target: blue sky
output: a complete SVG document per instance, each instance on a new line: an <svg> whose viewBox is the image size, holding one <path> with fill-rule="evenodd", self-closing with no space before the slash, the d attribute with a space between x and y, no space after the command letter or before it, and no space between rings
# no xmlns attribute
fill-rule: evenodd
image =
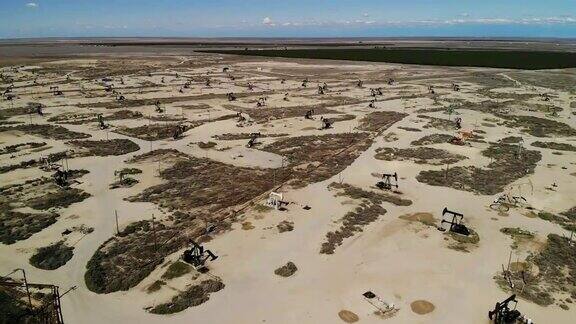
<svg viewBox="0 0 576 324"><path fill-rule="evenodd" d="M168 0L0 0L0 38L40 37L129 36L218 37L313 37L442 36L509 37L576 37L576 0L395 0Z"/></svg>

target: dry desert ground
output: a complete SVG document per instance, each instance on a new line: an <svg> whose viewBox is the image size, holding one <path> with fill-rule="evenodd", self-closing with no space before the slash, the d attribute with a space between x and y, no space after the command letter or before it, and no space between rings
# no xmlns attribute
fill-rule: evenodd
<svg viewBox="0 0 576 324"><path fill-rule="evenodd" d="M1 67L0 152L0 276L22 267L29 282L58 285L61 292L77 287L61 298L63 317L69 323L489 323L488 311L515 292L519 310L536 323L573 323L576 314L576 238L570 235L576 228L576 74L574 70L523 71L481 68L432 67L376 63L256 58L215 54L165 55L150 53L143 55L80 56ZM181 258L194 241L218 257L206 260L203 272ZM458 224L466 226L469 236L451 231L452 215L442 213L445 207L464 216ZM22 299L9 305L20 308L27 300L12 287L0 291ZM271 191L283 195L280 209L268 203ZM33 294L35 306L46 302L41 294ZM18 271L3 280L21 280Z"/></svg>

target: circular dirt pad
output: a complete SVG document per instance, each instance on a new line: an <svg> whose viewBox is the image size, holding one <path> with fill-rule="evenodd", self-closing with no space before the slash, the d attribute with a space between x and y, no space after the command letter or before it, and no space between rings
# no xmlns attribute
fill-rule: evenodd
<svg viewBox="0 0 576 324"><path fill-rule="evenodd" d="M428 301L424 300L419 300L412 302L411 305L410 304L412 311L416 313L421 315L430 313L434 311L435 307L433 304Z"/></svg>
<svg viewBox="0 0 576 324"><path fill-rule="evenodd" d="M338 314L338 315L344 322L349 323L353 323L358 321L359 319L359 317L354 313L350 311L346 310L341 310Z"/></svg>

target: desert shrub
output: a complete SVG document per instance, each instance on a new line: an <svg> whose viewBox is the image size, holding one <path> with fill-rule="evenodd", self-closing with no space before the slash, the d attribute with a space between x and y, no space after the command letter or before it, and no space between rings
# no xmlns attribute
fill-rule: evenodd
<svg viewBox="0 0 576 324"><path fill-rule="evenodd" d="M66 245L62 240L58 242L48 246L39 248L33 256L29 259L30 264L40 269L47 270L53 270L58 268L66 264L72 257L74 248Z"/></svg>
<svg viewBox="0 0 576 324"><path fill-rule="evenodd" d="M169 266L166 271L161 277L164 279L168 280L183 276L191 271L191 266L181 261L177 261L169 265Z"/></svg>

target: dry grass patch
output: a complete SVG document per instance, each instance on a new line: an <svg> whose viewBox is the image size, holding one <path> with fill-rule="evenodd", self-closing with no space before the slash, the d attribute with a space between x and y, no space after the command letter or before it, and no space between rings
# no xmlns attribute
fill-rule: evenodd
<svg viewBox="0 0 576 324"><path fill-rule="evenodd" d="M346 214L341 220L342 224L338 230L330 232L326 234L326 242L322 243L320 254L333 254L336 248L342 244L345 238L352 237L357 232L363 232L363 227L377 220L380 216L385 214L386 210L379 205L369 204L364 203L353 211Z"/></svg>
<svg viewBox="0 0 576 324"><path fill-rule="evenodd" d="M409 114L395 112L391 111L378 111L376 112L372 112L370 113L360 120L359 127L357 127L361 130L373 132L381 132L391 127L394 123L398 122Z"/></svg>
<svg viewBox="0 0 576 324"><path fill-rule="evenodd" d="M285 265L278 268L274 271L275 274L282 277L289 277L293 275L298 269L294 263L290 261L291 262L286 263Z"/></svg>
<svg viewBox="0 0 576 324"><path fill-rule="evenodd" d="M71 141L67 143L81 150L80 152L75 152L75 155L86 156L103 156L116 155L114 156L122 155L137 151L140 149L139 145L128 139L113 139L109 140L102 140L94 141L90 140L78 141Z"/></svg>
<svg viewBox="0 0 576 324"><path fill-rule="evenodd" d="M427 147L409 148L404 148L406 149L385 147L377 149L375 157L376 159L388 161L402 161L409 160L419 164L442 165L455 163L467 159L465 156L451 153L445 150Z"/></svg>
<svg viewBox="0 0 576 324"><path fill-rule="evenodd" d="M435 170L421 171L416 178L419 181L434 186L440 186L449 187L460 190L473 192L486 195L493 195L503 191L506 186L515 181L533 172L537 163L541 158L540 152L528 150L523 151L521 159L516 155L517 149L515 145L501 144L492 144L486 150L482 151L483 155L494 160L485 168L480 168L473 166L460 166L449 168L448 171L444 170Z"/></svg>
<svg viewBox="0 0 576 324"><path fill-rule="evenodd" d="M417 140L411 142L411 145L415 146L426 145L444 143L448 143L453 137L452 135L444 134L430 134L432 135L428 135L424 136Z"/></svg>
<svg viewBox="0 0 576 324"><path fill-rule="evenodd" d="M576 146L570 145L572 144L553 142L546 142L536 141L531 144L532 146L542 148L550 149L560 151L568 151L575 152L576 150Z"/></svg>
<svg viewBox="0 0 576 324"><path fill-rule="evenodd" d="M39 124L19 124L21 125L6 127L0 127L0 132L13 131L20 131L32 135L48 139L60 140L64 140L79 139L91 137L91 135L68 130L68 129L59 125Z"/></svg>
<svg viewBox="0 0 576 324"><path fill-rule="evenodd" d="M157 314L170 314L180 312L190 307L197 306L209 300L210 294L221 290L226 286L221 281L213 279L203 280L200 284L191 286L184 291L173 297L171 301L166 303L160 304L150 309L150 313Z"/></svg>
<svg viewBox="0 0 576 324"><path fill-rule="evenodd" d="M549 137L554 136L572 137L576 136L576 130L564 123L549 119L531 116L507 115L499 115L498 117L504 119L502 124L510 128L519 128L526 133L536 137Z"/></svg>
<svg viewBox="0 0 576 324"><path fill-rule="evenodd" d="M410 206L412 203L412 201L408 199L404 199L396 195L391 194L386 192L381 192L367 191L349 184L343 183L338 183L334 182L329 185L328 189L335 189L342 190L335 195L338 196L345 196L354 199L358 199L363 200L370 203L379 205L385 202L391 203L398 206Z"/></svg>
<svg viewBox="0 0 576 324"><path fill-rule="evenodd" d="M523 285L523 276L527 284L520 293L516 292L522 298L533 302L541 306L547 306L557 302L559 306L563 305L561 298L567 294L570 294L572 298L576 298L576 251L576 245L570 242L569 239L555 234L549 234L546 243L540 250L529 255L522 266L523 274L519 271L513 271L511 275L511 280L517 285ZM510 290L508 282L501 272L494 277L499 286L506 291Z"/></svg>

